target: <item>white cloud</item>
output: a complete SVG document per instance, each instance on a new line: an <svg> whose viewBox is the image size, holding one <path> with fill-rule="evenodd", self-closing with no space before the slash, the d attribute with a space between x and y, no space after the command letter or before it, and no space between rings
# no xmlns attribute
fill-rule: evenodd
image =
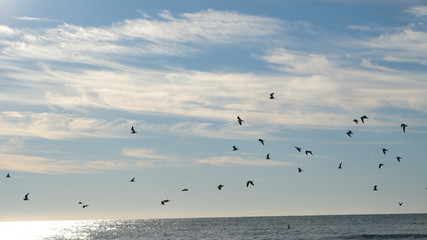
<svg viewBox="0 0 427 240"><path fill-rule="evenodd" d="M362 59L361 67L362 66L368 68L379 70L386 71L392 71L394 70L383 66L381 66L375 63L371 63L373 62L369 59Z"/></svg>
<svg viewBox="0 0 427 240"><path fill-rule="evenodd" d="M124 155L127 156L137 158L148 159L167 160L171 160L174 158L173 157L165 155L159 154L156 152L159 150L155 149L143 149L145 148L137 149L131 149L127 148L122 150Z"/></svg>
<svg viewBox="0 0 427 240"><path fill-rule="evenodd" d="M292 166L295 164L287 162L272 161L272 160L266 161L268 160L249 159L240 157L232 156L221 156L217 157L211 157L203 159L197 160L198 163L213 165L222 166L242 165L255 166Z"/></svg>
<svg viewBox="0 0 427 240"><path fill-rule="evenodd" d="M57 22L60 20L45 18L30 17L26 16L22 16L20 17L13 17L14 19L28 21L44 21L53 22Z"/></svg>
<svg viewBox="0 0 427 240"><path fill-rule="evenodd" d="M409 12L411 14L416 16L419 17L427 16L427 6L416 6L411 8L410 8L406 11Z"/></svg>

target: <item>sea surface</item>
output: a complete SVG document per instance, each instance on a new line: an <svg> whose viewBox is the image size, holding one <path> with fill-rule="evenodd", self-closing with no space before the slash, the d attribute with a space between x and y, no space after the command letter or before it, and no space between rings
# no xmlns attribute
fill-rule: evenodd
<svg viewBox="0 0 427 240"><path fill-rule="evenodd" d="M340 239L349 240L378 239L384 240L407 239L427 239L427 214L398 214L394 215L350 215L316 216L261 217L213 218L161 219L137 220L101 220L79 221L53 221L31 222L0 222L0 239L15 240L46 240L107 239L123 240L144 239L243 239L247 240L256 239L320 240L329 240Z"/></svg>

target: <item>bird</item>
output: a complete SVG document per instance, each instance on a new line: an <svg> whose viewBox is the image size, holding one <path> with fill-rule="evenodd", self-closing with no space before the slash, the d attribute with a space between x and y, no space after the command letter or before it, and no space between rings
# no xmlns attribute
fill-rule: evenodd
<svg viewBox="0 0 427 240"><path fill-rule="evenodd" d="M264 142L266 140L260 139L257 140L260 141L262 145L265 145Z"/></svg>
<svg viewBox="0 0 427 240"><path fill-rule="evenodd" d="M270 154L269 152L266 156L266 159L269 160L270 158Z"/></svg>
<svg viewBox="0 0 427 240"><path fill-rule="evenodd" d="M135 177L131 179L130 182L135 182Z"/></svg>
<svg viewBox="0 0 427 240"><path fill-rule="evenodd" d="M184 189L183 189L180 191L185 192L190 191L186 188Z"/></svg>
<svg viewBox="0 0 427 240"><path fill-rule="evenodd" d="M401 125L403 132L406 132L406 127L409 126L403 123Z"/></svg>
<svg viewBox="0 0 427 240"><path fill-rule="evenodd" d="M242 125L242 122L245 120L242 120L238 115L237 117L239 125Z"/></svg>
<svg viewBox="0 0 427 240"><path fill-rule="evenodd" d="M218 190L220 190L224 187L226 186L221 184L217 186Z"/></svg>
<svg viewBox="0 0 427 240"><path fill-rule="evenodd" d="M289 223L287 227L288 227L289 230L291 228Z"/></svg>
<svg viewBox="0 0 427 240"><path fill-rule="evenodd" d="M380 163L382 164L379 164L378 168L380 169L383 165L384 167L384 164Z"/></svg>
<svg viewBox="0 0 427 240"><path fill-rule="evenodd" d="M338 169L342 169L342 162L341 162L338 167Z"/></svg>
<svg viewBox="0 0 427 240"><path fill-rule="evenodd" d="M355 122L357 125L359 121L356 119L354 119L353 122Z"/></svg>
<svg viewBox="0 0 427 240"><path fill-rule="evenodd" d="M400 202L398 203L400 207L401 206L403 205L403 202Z"/></svg>
<svg viewBox="0 0 427 240"><path fill-rule="evenodd" d="M232 146L233 150L233 151L237 151L239 149L235 146Z"/></svg>
<svg viewBox="0 0 427 240"><path fill-rule="evenodd" d="M355 134L350 130L345 133L350 137L351 137L351 134Z"/></svg>
<svg viewBox="0 0 427 240"><path fill-rule="evenodd" d="M313 155L312 151L307 150L306 152L305 150L305 154L308 155L308 154Z"/></svg>
<svg viewBox="0 0 427 240"><path fill-rule="evenodd" d="M360 118L363 124L364 122L365 124L364 120L369 118L365 115L364 115L361 117Z"/></svg>
<svg viewBox="0 0 427 240"><path fill-rule="evenodd" d="M24 199L22 200L27 201L30 199L28 197L29 193L27 193L24 198Z"/></svg>
<svg viewBox="0 0 427 240"><path fill-rule="evenodd" d="M270 98L268 99L275 99L275 98L274 95L273 97L274 93L270 93Z"/></svg>
<svg viewBox="0 0 427 240"><path fill-rule="evenodd" d="M134 128L134 126L132 126L131 129L131 134L136 134L137 133Z"/></svg>
<svg viewBox="0 0 427 240"><path fill-rule="evenodd" d="M375 185L373 189L373 191L378 191L377 185Z"/></svg>
<svg viewBox="0 0 427 240"><path fill-rule="evenodd" d="M83 204L82 208L85 208L89 206L88 204L84 205Z"/></svg>
<svg viewBox="0 0 427 240"><path fill-rule="evenodd" d="M8 173L6 176L6 178L11 178L10 174Z"/></svg>
<svg viewBox="0 0 427 240"><path fill-rule="evenodd" d="M386 153L388 150L389 149L383 148L382 147L382 151L385 156L386 154Z"/></svg>
<svg viewBox="0 0 427 240"><path fill-rule="evenodd" d="M299 152L301 152L302 149L299 147L295 146L295 149Z"/></svg>
<svg viewBox="0 0 427 240"><path fill-rule="evenodd" d="M249 187L249 185L255 186L254 185L253 181L247 181L246 186Z"/></svg>
<svg viewBox="0 0 427 240"><path fill-rule="evenodd" d="M79 201L78 204L83 204L83 202Z"/></svg>
<svg viewBox="0 0 427 240"><path fill-rule="evenodd" d="M299 166L298 168L298 172L301 173L303 171Z"/></svg>
<svg viewBox="0 0 427 240"><path fill-rule="evenodd" d="M402 157L397 156L399 157L396 157L397 161L400 162L401 158Z"/></svg>

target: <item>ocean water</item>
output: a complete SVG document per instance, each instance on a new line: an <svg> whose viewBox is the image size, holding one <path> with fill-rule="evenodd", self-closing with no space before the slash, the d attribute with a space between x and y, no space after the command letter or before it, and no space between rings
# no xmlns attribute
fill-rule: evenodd
<svg viewBox="0 0 427 240"><path fill-rule="evenodd" d="M266 217L213 218L173 219L127 220L66 221L32 222L6 222L0 223L0 239L15 240L49 240L106 239L123 240L146 239L243 239L247 240L256 239L320 240L344 239L349 240L378 239L384 240L391 239L427 239L427 214L398 214L394 215L364 215L312 216Z"/></svg>

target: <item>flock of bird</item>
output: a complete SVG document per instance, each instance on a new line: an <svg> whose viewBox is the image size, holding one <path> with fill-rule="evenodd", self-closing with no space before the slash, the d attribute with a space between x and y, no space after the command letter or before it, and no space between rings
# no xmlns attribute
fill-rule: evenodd
<svg viewBox="0 0 427 240"><path fill-rule="evenodd" d="M309 155L313 156L313 152L310 150L303 150L300 146L295 146L296 151L305 153L305 155ZM354 119L353 122L358 125L360 121L362 124L365 124L365 121L369 118L364 114L360 119ZM246 182L246 187L254 186L254 180L250 180ZM244 120L239 116L237 116L237 121L239 125L243 125ZM401 127L404 134L408 125L402 122ZM164 205L172 200L166 199L160 201L160 205ZM27 201L30 200L29 196L30 192L24 195L23 201ZM77 203L83 207L81 208L87 208L90 204L84 204L81 201ZM352 137L354 131L348 130L346 133L348 137ZM132 125L130 134L134 134L138 133ZM217 187L218 190L221 190L226 186L220 183ZM385 156L389 150L385 148L381 148L382 152ZM265 140L260 138L257 140L263 145L265 145ZM232 147L232 151L237 151L240 149L234 145ZM343 169L343 161L338 165L338 169ZM275 93L271 93L269 99L275 99L274 94ZM378 169L380 169L385 165L381 162L378 166ZM300 167L297 168L298 173L302 173L303 169ZM377 185L374 185L373 191L377 191L379 190ZM270 161L270 153L268 153L265 159ZM136 181L134 176L129 182L134 183ZM187 192L189 191L188 187L181 190L183 192ZM399 155L396 158L399 163L402 158ZM6 176L6 178L11 178L10 172ZM398 202L399 206L403 206L403 202Z"/></svg>

